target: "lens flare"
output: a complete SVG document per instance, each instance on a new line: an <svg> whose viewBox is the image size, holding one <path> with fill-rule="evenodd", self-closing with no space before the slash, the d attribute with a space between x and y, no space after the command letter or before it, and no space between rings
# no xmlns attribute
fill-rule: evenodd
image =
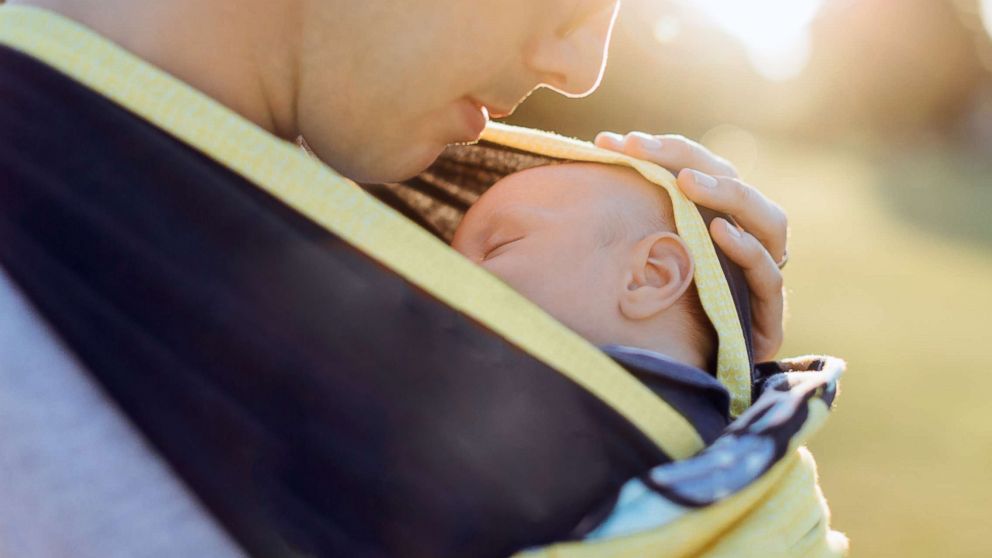
<svg viewBox="0 0 992 558"><path fill-rule="evenodd" d="M986 31L992 38L992 0L981 0L981 18Z"/></svg>
<svg viewBox="0 0 992 558"><path fill-rule="evenodd" d="M726 32L740 41L747 50L754 69L770 80L787 80L799 74L808 63L810 46L809 26L821 8L824 0L688 0L688 5L698 10Z"/></svg>

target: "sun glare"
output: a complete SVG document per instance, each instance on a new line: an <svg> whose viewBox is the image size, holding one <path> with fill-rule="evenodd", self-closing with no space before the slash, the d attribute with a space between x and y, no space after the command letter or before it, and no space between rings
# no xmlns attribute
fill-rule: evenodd
<svg viewBox="0 0 992 558"><path fill-rule="evenodd" d="M992 0L981 0L981 18L987 33L992 37Z"/></svg>
<svg viewBox="0 0 992 558"><path fill-rule="evenodd" d="M747 50L752 63L757 71L767 78L773 80L786 80L798 75L807 64L809 56L809 27L822 5L824 0L687 0L688 5L698 10L726 32L740 41ZM987 6L992 0L985 0Z"/></svg>

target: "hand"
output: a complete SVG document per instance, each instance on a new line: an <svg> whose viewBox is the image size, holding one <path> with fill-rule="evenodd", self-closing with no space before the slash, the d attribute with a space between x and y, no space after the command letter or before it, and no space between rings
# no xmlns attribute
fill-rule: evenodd
<svg viewBox="0 0 992 558"><path fill-rule="evenodd" d="M780 348L783 340L784 295L782 274L776 263L785 257L788 230L786 214L781 208L755 188L739 180L736 169L728 162L697 143L677 135L651 135L635 131L624 136L609 132L602 132L596 138L595 145L656 163L677 174L677 185L689 199L699 204L733 216L739 228L720 218L714 219L710 227L711 236L728 257L743 269L751 292L752 330L756 362L771 360Z"/></svg>

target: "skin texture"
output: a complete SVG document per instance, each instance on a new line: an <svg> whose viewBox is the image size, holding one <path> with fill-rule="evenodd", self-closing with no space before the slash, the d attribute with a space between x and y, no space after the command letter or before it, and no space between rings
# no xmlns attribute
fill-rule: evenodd
<svg viewBox="0 0 992 558"><path fill-rule="evenodd" d="M456 231L452 247L497 276L572 329L596 344L618 343L657 351L703 369L708 359L692 330L699 330L698 315L690 311L691 297L685 296L692 286L693 261L682 239L674 234L668 196L633 170L607 165L581 163L540 167L516 173L494 184L469 210Z"/></svg>
<svg viewBox="0 0 992 558"><path fill-rule="evenodd" d="M15 0L7 3L44 7L82 23L153 64L169 72L276 135L292 142L301 135L324 162L351 179L364 182L390 181L408 177L428 166L446 144L474 139L484 118L480 104L496 115L508 113L536 87L549 87L572 97L591 93L600 81L619 0L267 0L169 0ZM623 136L606 132L597 138L598 145L650 160L677 172L690 168L717 179L714 189L699 188L691 173L679 175L679 184L691 200L732 214L743 229L737 237L720 221L710 231L721 248L747 271L752 298L757 359L770 359L782 343L782 275L774 264L783 258L787 236L785 212L754 188L740 181L732 165L696 144L676 136L654 136L637 132Z"/></svg>

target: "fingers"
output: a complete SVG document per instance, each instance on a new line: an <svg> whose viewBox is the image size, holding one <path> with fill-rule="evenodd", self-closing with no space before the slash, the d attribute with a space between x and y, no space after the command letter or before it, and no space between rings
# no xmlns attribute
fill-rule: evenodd
<svg viewBox="0 0 992 558"><path fill-rule="evenodd" d="M737 176L737 171L728 161L714 154L698 143L678 135L651 135L641 132L632 132L624 136L610 132L602 132L595 138L595 143L600 147L617 151L658 164L676 173L685 168L693 168L709 174L725 176Z"/></svg>
<svg viewBox="0 0 992 558"><path fill-rule="evenodd" d="M788 226L786 214L781 208L756 189L736 178L728 177L716 177L693 170L685 169L678 174L678 185L688 198L701 205L733 216L739 224L761 242L775 261L780 261L784 256L787 242Z"/></svg>
<svg viewBox="0 0 992 558"><path fill-rule="evenodd" d="M753 340L756 360L761 361L772 359L782 344L784 303L782 274L775 263L784 257L787 239L788 224L785 212L758 190L739 180L737 172L731 164L695 142L676 135L651 135L635 131L624 136L610 132L603 132L596 137L596 145L658 164L678 174L678 185L688 198L699 204L733 216L745 231L723 219L714 219L709 230L717 245L743 269L751 292Z"/></svg>
<svg viewBox="0 0 992 558"><path fill-rule="evenodd" d="M783 323L784 305L783 276L764 247L755 237L723 219L718 218L713 220L710 226L710 233L716 243L730 259L742 268L751 293L753 341L756 361L760 362L772 359L780 347L784 338Z"/></svg>

